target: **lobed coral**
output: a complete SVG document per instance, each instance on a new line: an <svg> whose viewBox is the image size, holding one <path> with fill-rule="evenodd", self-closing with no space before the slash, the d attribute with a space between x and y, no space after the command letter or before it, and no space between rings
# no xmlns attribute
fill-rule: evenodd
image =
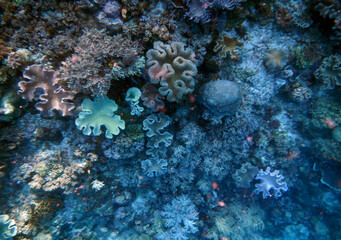
<svg viewBox="0 0 341 240"><path fill-rule="evenodd" d="M218 52L219 56L219 57L224 58L228 56L235 60L238 59L238 51L243 45L243 43L239 40L234 31L227 32L223 31L219 36L213 49L214 52Z"/></svg>
<svg viewBox="0 0 341 240"><path fill-rule="evenodd" d="M151 83L156 84L160 84L159 93L163 96L165 96L168 101L173 102L180 101L184 95L193 92L195 87L195 81L194 77L197 73L197 62L195 59L195 54L191 48L185 48L185 44L178 42L174 42L170 46L159 41L154 43L154 49L147 50L147 57L146 66Z"/></svg>
<svg viewBox="0 0 341 240"><path fill-rule="evenodd" d="M62 86L58 84L59 81L58 72L53 70L46 70L40 65L31 65L23 72L23 77L30 81L23 80L18 83L19 89L18 93L23 99L32 101L39 90L44 92L38 97L41 101L35 104L36 109L40 111L43 116L55 116L55 111L59 112L63 116L68 116L72 115L72 111L76 106L71 102L74 98L74 94L72 92L65 90Z"/></svg>
<svg viewBox="0 0 341 240"><path fill-rule="evenodd" d="M341 86L341 55L331 55L331 56L324 58L321 65L319 67L314 73L315 78L316 78L322 82L324 88L327 89L333 89L338 86Z"/></svg>
<svg viewBox="0 0 341 240"><path fill-rule="evenodd" d="M114 29L117 30L122 26L123 22L120 17L121 13L120 8L120 4L115 1L108 1L104 6L101 12L99 13L97 17L99 21L100 22L110 26Z"/></svg>
<svg viewBox="0 0 341 240"><path fill-rule="evenodd" d="M261 180L261 184L256 184L256 189L253 191L257 194L262 193L264 199L274 196L276 198L278 198L282 196L282 191L284 192L288 190L287 183L283 182L284 178L279 172L279 170L274 170L272 173L270 167L266 167L268 168L264 171L262 168L259 172L256 177L257 180Z"/></svg>
<svg viewBox="0 0 341 240"><path fill-rule="evenodd" d="M102 133L101 128L103 124L106 128L105 137L111 139L115 135L119 135L120 129L125 129L125 123L118 115L114 115L114 113L118 108L117 104L112 100L111 100L106 96L102 97L97 97L93 102L89 99L85 99L82 103L82 112L79 113L79 117L76 119L75 123L78 129L82 130L83 134L87 135L91 135L92 132L94 136L98 136Z"/></svg>
<svg viewBox="0 0 341 240"><path fill-rule="evenodd" d="M141 165L142 169L146 172L146 174L148 177L159 176L163 174L167 171L167 166L168 164L166 160L164 159L154 158L150 158L152 159L149 159L142 161Z"/></svg>
<svg viewBox="0 0 341 240"><path fill-rule="evenodd" d="M0 238L1 240L5 239L9 239L13 237L17 234L17 227L15 226L15 222L14 220L9 218L9 216L5 214L6 215L0 215Z"/></svg>
<svg viewBox="0 0 341 240"><path fill-rule="evenodd" d="M257 167L253 166L248 162L241 165L243 166L235 172L232 176L232 177L235 181L236 185L239 187L248 188L250 187L250 183L258 173L259 171L259 169Z"/></svg>
<svg viewBox="0 0 341 240"><path fill-rule="evenodd" d="M166 131L164 131L164 127L165 128L170 124L172 119L166 115L162 113L157 113L159 114L154 114L147 117L143 122L143 130L147 130L147 134L146 134L149 138L147 145L148 149L146 153L153 156L154 157L158 155L164 155L167 147L171 145L173 137L173 135Z"/></svg>
<svg viewBox="0 0 341 240"><path fill-rule="evenodd" d="M128 102L131 109L131 115L135 115L140 116L142 111L144 110L144 108L139 106L139 100L141 96L141 92L138 88L134 87L130 88L129 88L126 94L125 100Z"/></svg>
<svg viewBox="0 0 341 240"><path fill-rule="evenodd" d="M146 83L142 88L142 92L141 99L143 101L143 105L150 109L154 112L162 111L165 107L164 100L163 102L162 97L158 91L155 85L154 85L150 83Z"/></svg>

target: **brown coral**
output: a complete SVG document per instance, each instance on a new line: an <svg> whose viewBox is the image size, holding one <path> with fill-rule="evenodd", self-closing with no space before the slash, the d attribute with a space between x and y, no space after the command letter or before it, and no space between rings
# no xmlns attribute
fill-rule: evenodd
<svg viewBox="0 0 341 240"><path fill-rule="evenodd" d="M42 93L38 99L42 100L35 105L37 110L41 111L43 116L54 116L55 114L53 110L57 111L63 116L67 116L72 115L71 110L73 110L75 106L71 101L74 97L73 93L62 88L58 83L59 79L58 76L58 72L53 70L44 70L41 65L32 65L27 68L23 73L23 77L31 81L20 81L18 85L20 89L17 93L22 96L22 98L27 100L32 101L36 94L38 89L43 90L43 95Z"/></svg>
<svg viewBox="0 0 341 240"><path fill-rule="evenodd" d="M234 61L234 59L238 59L238 54L237 49L243 46L243 43L239 42L237 37L233 36L227 32L223 32L219 37L217 40L217 42L213 50L214 52L218 52L220 57L223 58L227 57L229 55Z"/></svg>

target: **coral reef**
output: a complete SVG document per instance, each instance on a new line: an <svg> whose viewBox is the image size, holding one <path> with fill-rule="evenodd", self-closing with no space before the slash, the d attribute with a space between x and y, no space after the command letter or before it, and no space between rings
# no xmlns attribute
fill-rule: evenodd
<svg viewBox="0 0 341 240"><path fill-rule="evenodd" d="M4 229L16 239L125 240L177 239L184 240L242 240L341 239L340 204L341 114L340 109L340 2L335 0L149 0L96 0L58 1L0 0L1 23L0 54L0 207L0 222L0 239L4 239Z"/></svg>

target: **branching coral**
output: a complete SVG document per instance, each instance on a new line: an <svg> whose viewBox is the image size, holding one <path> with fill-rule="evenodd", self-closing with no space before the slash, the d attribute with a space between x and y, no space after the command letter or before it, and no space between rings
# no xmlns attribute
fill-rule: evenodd
<svg viewBox="0 0 341 240"><path fill-rule="evenodd" d="M36 108L40 111L43 116L54 116L55 114L53 110L57 111L63 116L67 116L72 115L71 110L73 110L75 106L71 101L74 97L73 93L65 90L62 86L58 84L59 79L58 76L58 72L53 70L44 70L41 65L32 65L27 68L23 73L23 77L30 81L20 81L18 84L19 88L18 94L22 96L23 99L27 100L32 101L39 90L43 91L39 98L41 101L35 104Z"/></svg>
<svg viewBox="0 0 341 240"><path fill-rule="evenodd" d="M154 49L150 49L147 53L147 59L146 66L148 70L148 74L152 83L162 85L159 89L160 94L166 97L168 101L173 102L181 100L185 94L193 92L195 87L195 81L194 77L197 73L197 62L195 59L195 54L191 48L185 48L184 44L179 42L175 42L170 45L163 44L163 43L159 41L154 43Z"/></svg>
<svg viewBox="0 0 341 240"><path fill-rule="evenodd" d="M309 13L309 7L305 2L304 0L292 0L288 1L284 0L278 0L275 5L278 9L277 10L276 17L277 23L284 27L289 24L293 23L298 26L302 28L308 28L312 23L313 22Z"/></svg>
<svg viewBox="0 0 341 240"><path fill-rule="evenodd" d="M164 240L167 239L174 239L183 240L188 239L188 234L195 233L198 231L197 226L198 217L198 213L196 210L195 206L192 202L190 198L185 195L182 195L173 199L171 204L166 205L163 212L161 213L163 220L164 225L168 230L158 233L156 237L158 239ZM168 235L171 238L167 238Z"/></svg>
<svg viewBox="0 0 341 240"><path fill-rule="evenodd" d="M106 34L105 30L98 30L93 28L91 29L86 29L83 34L79 39L79 42L75 49L75 53L70 57L67 58L60 69L61 75L61 80L67 83L71 89L75 89L79 92L88 94L91 93L96 96L105 95L110 86L111 80L113 77L110 72L110 68L108 68L110 61L116 61L116 59L122 58L129 53L138 54L141 50L140 45L121 35L116 35L112 37ZM116 73L115 76L120 74Z"/></svg>
<svg viewBox="0 0 341 240"><path fill-rule="evenodd" d="M256 177L257 180L261 180L261 182L262 183L254 185L256 186L255 193L258 194L262 192L263 194L263 198L266 199L266 198L274 196L276 198L278 198L282 196L282 192L280 191L284 191L284 192L288 190L287 183L283 181L284 177L279 173L279 170L274 170L272 173L270 167L267 167L267 168L265 172L262 168L259 172Z"/></svg>
<svg viewBox="0 0 341 240"><path fill-rule="evenodd" d="M341 86L341 55L332 55L329 57L327 57L323 59L322 63L318 69L314 72L314 76L319 80L322 81L324 88L329 89L333 89L337 86Z"/></svg>
<svg viewBox="0 0 341 240"><path fill-rule="evenodd" d="M207 1L195 0L188 0L186 1L190 11L185 14L192 20L197 23L201 22L202 23L206 23L210 21L210 15L207 9L207 8L212 4Z"/></svg>
<svg viewBox="0 0 341 240"><path fill-rule="evenodd" d="M231 59L238 59L238 49L243 46L243 43L239 41L238 37L236 35L233 31L229 32L224 32L220 34L216 44L213 50L214 52L218 52L220 57L224 58L230 55Z"/></svg>
<svg viewBox="0 0 341 240"><path fill-rule="evenodd" d="M113 135L118 135L121 129L125 129L125 121L121 120L120 116L114 114L118 107L115 101L111 100L106 96L96 98L94 102L89 99L85 99L82 104L82 112L80 112L78 117L75 122L79 130L82 130L83 134L87 135L91 135L92 132L94 136L99 136L102 132L101 127L103 124L106 128L105 136L112 139Z"/></svg>

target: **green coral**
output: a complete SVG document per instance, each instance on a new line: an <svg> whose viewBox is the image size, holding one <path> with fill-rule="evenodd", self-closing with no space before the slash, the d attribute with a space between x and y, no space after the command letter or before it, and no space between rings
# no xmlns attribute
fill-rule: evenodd
<svg viewBox="0 0 341 240"><path fill-rule="evenodd" d="M114 100L110 100L106 95L101 97L97 97L93 103L90 99L85 99L82 104L82 112L79 113L79 117L76 119L75 123L78 129L82 130L83 134L87 135L91 135L92 132L94 136L99 136L101 133L101 127L103 124L106 128L105 136L111 139L114 135L118 135L121 129L123 130L125 127L125 123L120 116L114 114L118 107Z"/></svg>
<svg viewBox="0 0 341 240"><path fill-rule="evenodd" d="M17 233L17 227L15 226L15 222L13 219L9 219L9 216L7 215L0 215L0 240L6 239L10 239L16 235Z"/></svg>

